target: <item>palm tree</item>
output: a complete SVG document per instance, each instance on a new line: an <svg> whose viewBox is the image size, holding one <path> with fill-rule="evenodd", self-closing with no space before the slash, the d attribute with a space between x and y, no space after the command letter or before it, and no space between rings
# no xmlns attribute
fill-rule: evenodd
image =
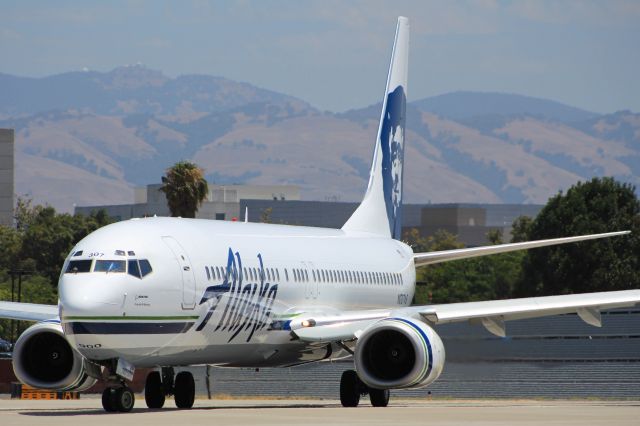
<svg viewBox="0 0 640 426"><path fill-rule="evenodd" d="M195 214L207 195L208 191L208 186L207 182L204 178L203 170L194 163L187 161L181 161L166 170L166 176L162 176L162 185L159 190L165 193L167 200L169 209L173 217L195 218Z"/></svg>

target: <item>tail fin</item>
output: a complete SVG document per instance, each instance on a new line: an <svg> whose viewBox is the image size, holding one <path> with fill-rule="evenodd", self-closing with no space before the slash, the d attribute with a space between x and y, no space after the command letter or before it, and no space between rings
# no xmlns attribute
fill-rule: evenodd
<svg viewBox="0 0 640 426"><path fill-rule="evenodd" d="M389 71L379 127L372 163L367 191L362 202L342 228L346 231L368 232L397 239L401 238L402 181L403 173L404 139L409 38L409 23L407 18L399 16Z"/></svg>

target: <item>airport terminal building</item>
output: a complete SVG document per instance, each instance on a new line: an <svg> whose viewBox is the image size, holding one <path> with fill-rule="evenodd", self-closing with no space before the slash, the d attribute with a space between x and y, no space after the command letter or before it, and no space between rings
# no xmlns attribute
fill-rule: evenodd
<svg viewBox="0 0 640 426"><path fill-rule="evenodd" d="M197 213L196 217L219 220L235 220L244 221L246 211L250 222L259 222L265 219L271 223L318 227L340 228L359 205L355 202L315 201L302 200L299 187L292 185L221 185L209 184L209 193ZM543 205L495 204L474 204L450 203L448 204L404 204L402 212L403 218L403 234L415 228L424 237L432 235L438 230L443 230L458 236L459 240L469 246L477 246L486 244L488 231L502 230L505 242L510 240L511 225L516 218L523 216L535 217ZM75 207L75 213L87 215L96 210L104 209L108 215L119 221L137 217L162 216L170 216L165 195L159 189L161 184L152 184L145 187L135 189L134 204Z"/></svg>

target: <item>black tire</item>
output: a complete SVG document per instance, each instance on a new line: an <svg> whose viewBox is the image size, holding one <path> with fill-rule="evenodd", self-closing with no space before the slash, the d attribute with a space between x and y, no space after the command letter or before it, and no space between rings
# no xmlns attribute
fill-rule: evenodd
<svg viewBox="0 0 640 426"><path fill-rule="evenodd" d="M124 412L130 412L135 404L135 397L133 392L130 388L126 387L122 387L115 390L115 407L117 411Z"/></svg>
<svg viewBox="0 0 640 426"><path fill-rule="evenodd" d="M353 370L347 370L342 373L340 384L340 400L343 407L357 407L360 400L360 381L355 371Z"/></svg>
<svg viewBox="0 0 640 426"><path fill-rule="evenodd" d="M186 371L182 371L176 375L174 387L174 397L176 406L181 409L189 409L193 407L195 395L195 383L192 374Z"/></svg>
<svg viewBox="0 0 640 426"><path fill-rule="evenodd" d="M369 396L372 406L377 407L386 407L388 404L390 395L390 391L387 389L369 389Z"/></svg>
<svg viewBox="0 0 640 426"><path fill-rule="evenodd" d="M165 402L165 394L161 379L160 372L154 371L149 373L146 379L145 388L145 401L148 408L155 409L159 409L163 407Z"/></svg>
<svg viewBox="0 0 640 426"><path fill-rule="evenodd" d="M102 394L102 406L106 412L113 412L117 411L115 405L115 389L109 387L105 388Z"/></svg>

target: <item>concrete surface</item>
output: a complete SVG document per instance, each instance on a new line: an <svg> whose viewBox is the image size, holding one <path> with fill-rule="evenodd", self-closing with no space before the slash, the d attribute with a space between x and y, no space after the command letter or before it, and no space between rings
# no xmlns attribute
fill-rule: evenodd
<svg viewBox="0 0 640 426"><path fill-rule="evenodd" d="M183 425L193 426L200 425L302 425L306 426L351 425L543 425L637 425L640 417L640 401L577 401L462 400L396 400L388 408L373 408L367 403L357 408L347 409L341 407L338 401L316 400L197 400L193 410L177 410L169 399L165 410L146 410L143 395L136 395L136 408L130 413L107 414L103 411L99 398L89 398L73 401L23 401L0 398L0 422L3 426L22 425L52 425L85 424L93 426L134 424L138 426Z"/></svg>

